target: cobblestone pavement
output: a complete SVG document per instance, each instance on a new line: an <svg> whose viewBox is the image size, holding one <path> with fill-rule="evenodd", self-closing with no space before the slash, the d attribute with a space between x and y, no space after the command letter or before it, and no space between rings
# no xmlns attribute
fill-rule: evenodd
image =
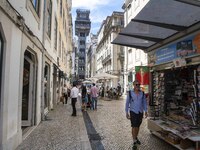
<svg viewBox="0 0 200 150"><path fill-rule="evenodd" d="M108 101L102 99L98 101L98 110L96 111L88 110L86 113L82 114L79 106L78 105L77 117L71 117L71 105L58 105L56 109L50 112L48 116L49 116L50 120L42 122L23 142L16 150L88 150L92 149L97 150L130 150L132 142L130 121L125 118L125 113L124 109L125 99ZM141 150L175 150L175 148L151 134L147 128L147 123L146 118L142 124L139 136L139 138L142 144L139 148ZM100 140L97 147L95 149L94 144L97 143L92 136L94 132L100 136ZM84 121L87 125L85 126ZM89 135L90 141L88 138Z"/></svg>
<svg viewBox="0 0 200 150"><path fill-rule="evenodd" d="M105 150L127 150L131 149L132 139L131 134L131 130L130 121L126 119L124 105L125 107L125 100L120 99L122 100L111 100L113 101L100 100L98 105L98 110L89 112L89 115L93 123L94 127L99 134L102 138L102 143L104 146ZM175 150L177 149L173 147L162 140L151 134L147 128L147 119L144 119L140 129L139 138L142 144L138 149L143 150Z"/></svg>
<svg viewBox="0 0 200 150"><path fill-rule="evenodd" d="M23 142L16 150L91 150L90 142L89 142L81 110L79 104L77 107L77 117L73 117L71 116L72 112L71 105L69 104L65 105L61 104L59 104L55 109L48 114L48 118L50 118L46 121L43 121Z"/></svg>

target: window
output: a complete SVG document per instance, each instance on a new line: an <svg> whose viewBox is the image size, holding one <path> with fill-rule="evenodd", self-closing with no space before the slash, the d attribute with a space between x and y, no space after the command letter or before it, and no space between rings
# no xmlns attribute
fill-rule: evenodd
<svg viewBox="0 0 200 150"><path fill-rule="evenodd" d="M0 31L0 101L1 99L1 79L2 75L1 72L2 74L2 70L3 56L3 39ZM0 104L1 104L1 103L0 102Z"/></svg>
<svg viewBox="0 0 200 150"><path fill-rule="evenodd" d="M85 45L85 41L80 41L80 45Z"/></svg>
<svg viewBox="0 0 200 150"><path fill-rule="evenodd" d="M38 15L39 15L39 9L40 5L38 4L40 4L40 0L31 0L32 3L34 8Z"/></svg>
<svg viewBox="0 0 200 150"><path fill-rule="evenodd" d="M56 51L57 49L57 28L58 22L57 24L57 19L55 17L55 21L54 34L54 47Z"/></svg>
<svg viewBox="0 0 200 150"><path fill-rule="evenodd" d="M47 3L47 24L48 22L47 27L48 27L47 30L47 34L50 39L51 37L51 23L52 9L52 5L51 0L48 0Z"/></svg>
<svg viewBox="0 0 200 150"><path fill-rule="evenodd" d="M64 50L64 43L62 41L62 60L63 62Z"/></svg>
<svg viewBox="0 0 200 150"><path fill-rule="evenodd" d="M59 57L61 57L61 33L59 33Z"/></svg>
<svg viewBox="0 0 200 150"><path fill-rule="evenodd" d="M60 0L60 15L62 18L62 0Z"/></svg>
<svg viewBox="0 0 200 150"><path fill-rule="evenodd" d="M80 33L80 37L85 37L85 33Z"/></svg>
<svg viewBox="0 0 200 150"><path fill-rule="evenodd" d="M63 9L63 27L65 30L65 13Z"/></svg>

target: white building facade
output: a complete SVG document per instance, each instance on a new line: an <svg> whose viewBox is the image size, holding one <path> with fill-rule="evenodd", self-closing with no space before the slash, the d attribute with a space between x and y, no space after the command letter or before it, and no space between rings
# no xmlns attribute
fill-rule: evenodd
<svg viewBox="0 0 200 150"><path fill-rule="evenodd" d="M124 89L127 89L128 85L128 84L132 84L132 83L135 79L135 74L136 74L135 70L135 66L147 66L148 62L147 61L147 54L143 51L139 49L128 47L124 47L125 49L125 53L124 70ZM122 8L124 9L124 14L125 28L131 20L132 19L136 16L147 3L150 0L126 0ZM126 91L127 90L124 90L124 94Z"/></svg>
<svg viewBox="0 0 200 150"><path fill-rule="evenodd" d="M0 87L0 150L6 150L15 149L22 141L24 137L44 119L48 112L58 103L60 90L62 89L62 84L66 82L65 77L68 69L67 62L67 51L72 51L71 40L72 29L71 24L71 1L33 0L22 1L8 0L1 0L0 5ZM59 35L59 31L63 33L63 35Z"/></svg>
<svg viewBox="0 0 200 150"><path fill-rule="evenodd" d="M97 70L96 72L97 74L105 72L113 75L118 76L118 79L114 79L107 81L107 86L112 87L117 87L117 83L120 82L122 85L123 83L123 74L122 72L124 64L123 65L124 60L123 47L118 45L112 44L111 43L116 37L119 32L123 29L124 25L124 14L121 12L113 12L112 15L107 17L105 21L103 21L103 22L100 29L98 33L98 43L96 51L97 59L96 57L97 65Z"/></svg>

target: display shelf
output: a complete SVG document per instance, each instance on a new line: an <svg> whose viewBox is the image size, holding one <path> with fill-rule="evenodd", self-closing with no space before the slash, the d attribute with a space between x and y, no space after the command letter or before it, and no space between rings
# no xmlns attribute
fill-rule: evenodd
<svg viewBox="0 0 200 150"><path fill-rule="evenodd" d="M174 144L168 141L163 137L160 135L161 134L155 131L150 133L152 133L152 134L163 140L169 144L180 150L182 150L184 149L180 147L180 144ZM193 147L191 147L189 148L183 150L195 150L195 148Z"/></svg>
<svg viewBox="0 0 200 150"><path fill-rule="evenodd" d="M183 148L181 148L180 144L175 144L167 140L166 137L162 136L160 132L166 131L167 132L172 133L177 136L182 140L189 140L193 142L194 142L195 145L196 143L196 149L198 149L198 143L200 140L200 136L195 135L197 136L195 136L190 134L191 135L184 136L179 133L180 132L176 130L169 127L164 126L166 125L162 125L160 124L165 123L167 122L159 119L160 120L150 120L149 118L148 123L148 127L152 134L153 134L170 144L175 147L181 150L183 150ZM195 150L195 146L191 147L190 145L190 147L185 150ZM169 121L168 123L173 124L173 123Z"/></svg>

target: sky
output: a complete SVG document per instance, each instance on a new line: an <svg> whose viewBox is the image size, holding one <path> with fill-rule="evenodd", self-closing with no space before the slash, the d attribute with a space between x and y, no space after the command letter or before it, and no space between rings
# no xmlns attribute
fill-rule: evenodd
<svg viewBox="0 0 200 150"><path fill-rule="evenodd" d="M119 11L123 12L122 7L124 0L72 0L72 10L73 26L75 26L75 21L74 23L76 16L76 9L89 9L90 11L91 29L90 33L96 34L99 30L103 20L105 20L107 16L111 16L113 11ZM75 31L74 28L73 30Z"/></svg>

